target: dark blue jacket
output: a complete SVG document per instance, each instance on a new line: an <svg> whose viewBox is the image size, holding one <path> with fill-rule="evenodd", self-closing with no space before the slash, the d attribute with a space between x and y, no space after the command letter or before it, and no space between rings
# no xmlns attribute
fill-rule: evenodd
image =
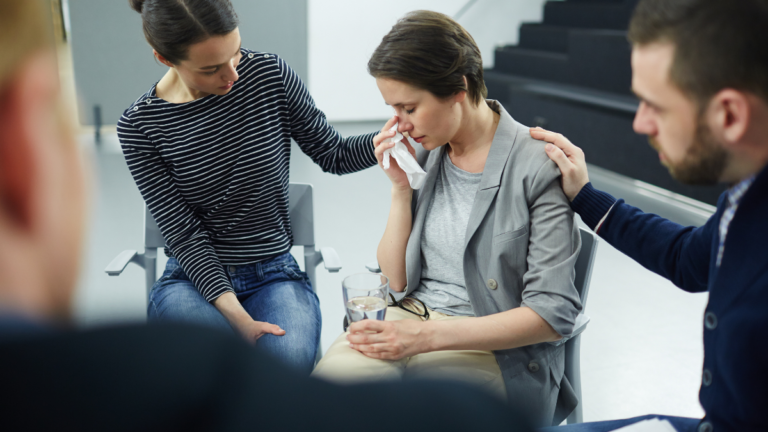
<svg viewBox="0 0 768 432"><path fill-rule="evenodd" d="M572 202L572 207L593 230L609 209L615 204L598 232L603 239L648 269L672 281L675 285L688 292L709 291L709 299L704 318L704 360L700 400L706 414L702 422L710 422L715 431L768 431L768 226L768 168L764 168L742 199L728 230L721 267L715 265L719 241L718 224L727 204L725 192L719 199L716 212L703 227L685 227L655 215L646 213L587 185Z"/></svg>

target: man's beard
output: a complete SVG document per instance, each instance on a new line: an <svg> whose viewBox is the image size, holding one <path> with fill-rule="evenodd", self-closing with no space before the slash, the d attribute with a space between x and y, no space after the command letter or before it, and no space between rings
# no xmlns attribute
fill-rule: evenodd
<svg viewBox="0 0 768 432"><path fill-rule="evenodd" d="M663 163L668 169L673 178L683 183L691 185L714 185L720 181L723 173L729 162L730 156L713 137L703 118L699 117L697 121L696 132L691 146L681 162L675 164L669 161ZM660 152L660 147L654 138L649 137L649 143L655 149Z"/></svg>

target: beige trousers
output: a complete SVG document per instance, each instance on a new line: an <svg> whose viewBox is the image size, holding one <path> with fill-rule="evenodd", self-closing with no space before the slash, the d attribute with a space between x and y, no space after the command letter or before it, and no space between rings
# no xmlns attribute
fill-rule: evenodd
<svg viewBox="0 0 768 432"><path fill-rule="evenodd" d="M398 360L388 360L372 359L349 347L346 331L338 337L315 368L312 375L335 383L351 383L380 380L391 381L414 378L447 379L468 383L480 387L506 401L506 390L501 372L492 351L466 350L439 351L420 354ZM397 307L389 306L385 317L386 321L403 320L425 320L423 318ZM428 309L430 321L464 319L468 317L448 315ZM404 304L411 310L421 311L421 305L407 298Z"/></svg>

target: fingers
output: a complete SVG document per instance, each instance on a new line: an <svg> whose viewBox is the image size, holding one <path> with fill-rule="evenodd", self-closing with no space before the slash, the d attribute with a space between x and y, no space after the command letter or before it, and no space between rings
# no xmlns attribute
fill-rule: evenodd
<svg viewBox="0 0 768 432"><path fill-rule="evenodd" d="M266 333L267 333L279 336L285 335L286 332L278 326L273 324L267 324L261 329Z"/></svg>
<svg viewBox="0 0 768 432"><path fill-rule="evenodd" d="M404 357L403 351L392 345L388 344L350 344L350 348L354 349L366 356L370 358L386 360L398 360Z"/></svg>
<svg viewBox="0 0 768 432"><path fill-rule="evenodd" d="M394 116L388 120L385 124L385 125L381 130L381 132L388 132L398 121L398 116Z"/></svg>
<svg viewBox="0 0 768 432"><path fill-rule="evenodd" d="M390 142L383 144L376 144L376 148L374 154L380 163L381 161L385 150L390 149L394 147L396 143L394 142ZM388 132L384 139L390 138L394 133L389 136ZM376 140L374 138L374 143Z"/></svg>
<svg viewBox="0 0 768 432"><path fill-rule="evenodd" d="M347 335L347 340L352 344L369 344L389 342L388 338L381 332L378 333L367 332L363 333L351 333Z"/></svg>
<svg viewBox="0 0 768 432"><path fill-rule="evenodd" d="M376 135L373 139L374 148L379 148L380 144L389 138L393 137L396 133L396 131L389 132L390 130L398 120L397 116L394 116L386 122L384 127L381 129L380 133Z"/></svg>
<svg viewBox="0 0 768 432"><path fill-rule="evenodd" d="M545 147L546 154L552 161L556 163L562 172L564 172L571 169L573 164L568 158L562 150L558 147L552 144L547 144Z"/></svg>
<svg viewBox="0 0 768 432"><path fill-rule="evenodd" d="M374 149L378 149L380 147L383 142L393 137L396 133L397 132L391 131L393 132L387 131L382 131L373 138Z"/></svg>
<svg viewBox="0 0 768 432"><path fill-rule="evenodd" d="M529 130L532 137L539 140L545 141L554 145L564 151L567 156L577 153L580 149L569 141L566 137L561 134L545 130L537 127Z"/></svg>
<svg viewBox="0 0 768 432"><path fill-rule="evenodd" d="M350 334L356 333L367 332L371 331L374 332L381 332L386 328L387 324L385 321L371 320L366 319L358 322L353 323L349 326L349 330Z"/></svg>

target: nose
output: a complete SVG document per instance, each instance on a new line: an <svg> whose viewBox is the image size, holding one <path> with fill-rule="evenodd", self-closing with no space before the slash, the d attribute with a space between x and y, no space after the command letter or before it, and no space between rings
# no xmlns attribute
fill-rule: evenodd
<svg viewBox="0 0 768 432"><path fill-rule="evenodd" d="M640 134L654 136L656 132L655 124L649 108L645 102L640 102L640 103L633 122L633 128L636 133Z"/></svg>
<svg viewBox="0 0 768 432"><path fill-rule="evenodd" d="M236 66L235 64L231 62L227 68L223 76L224 79L229 82L230 81L234 82L238 80L239 78L239 74L237 73Z"/></svg>
<svg viewBox="0 0 768 432"><path fill-rule="evenodd" d="M398 131L402 133L403 132L410 132L414 128L412 123L411 121L406 119L402 116L399 116L399 118Z"/></svg>

